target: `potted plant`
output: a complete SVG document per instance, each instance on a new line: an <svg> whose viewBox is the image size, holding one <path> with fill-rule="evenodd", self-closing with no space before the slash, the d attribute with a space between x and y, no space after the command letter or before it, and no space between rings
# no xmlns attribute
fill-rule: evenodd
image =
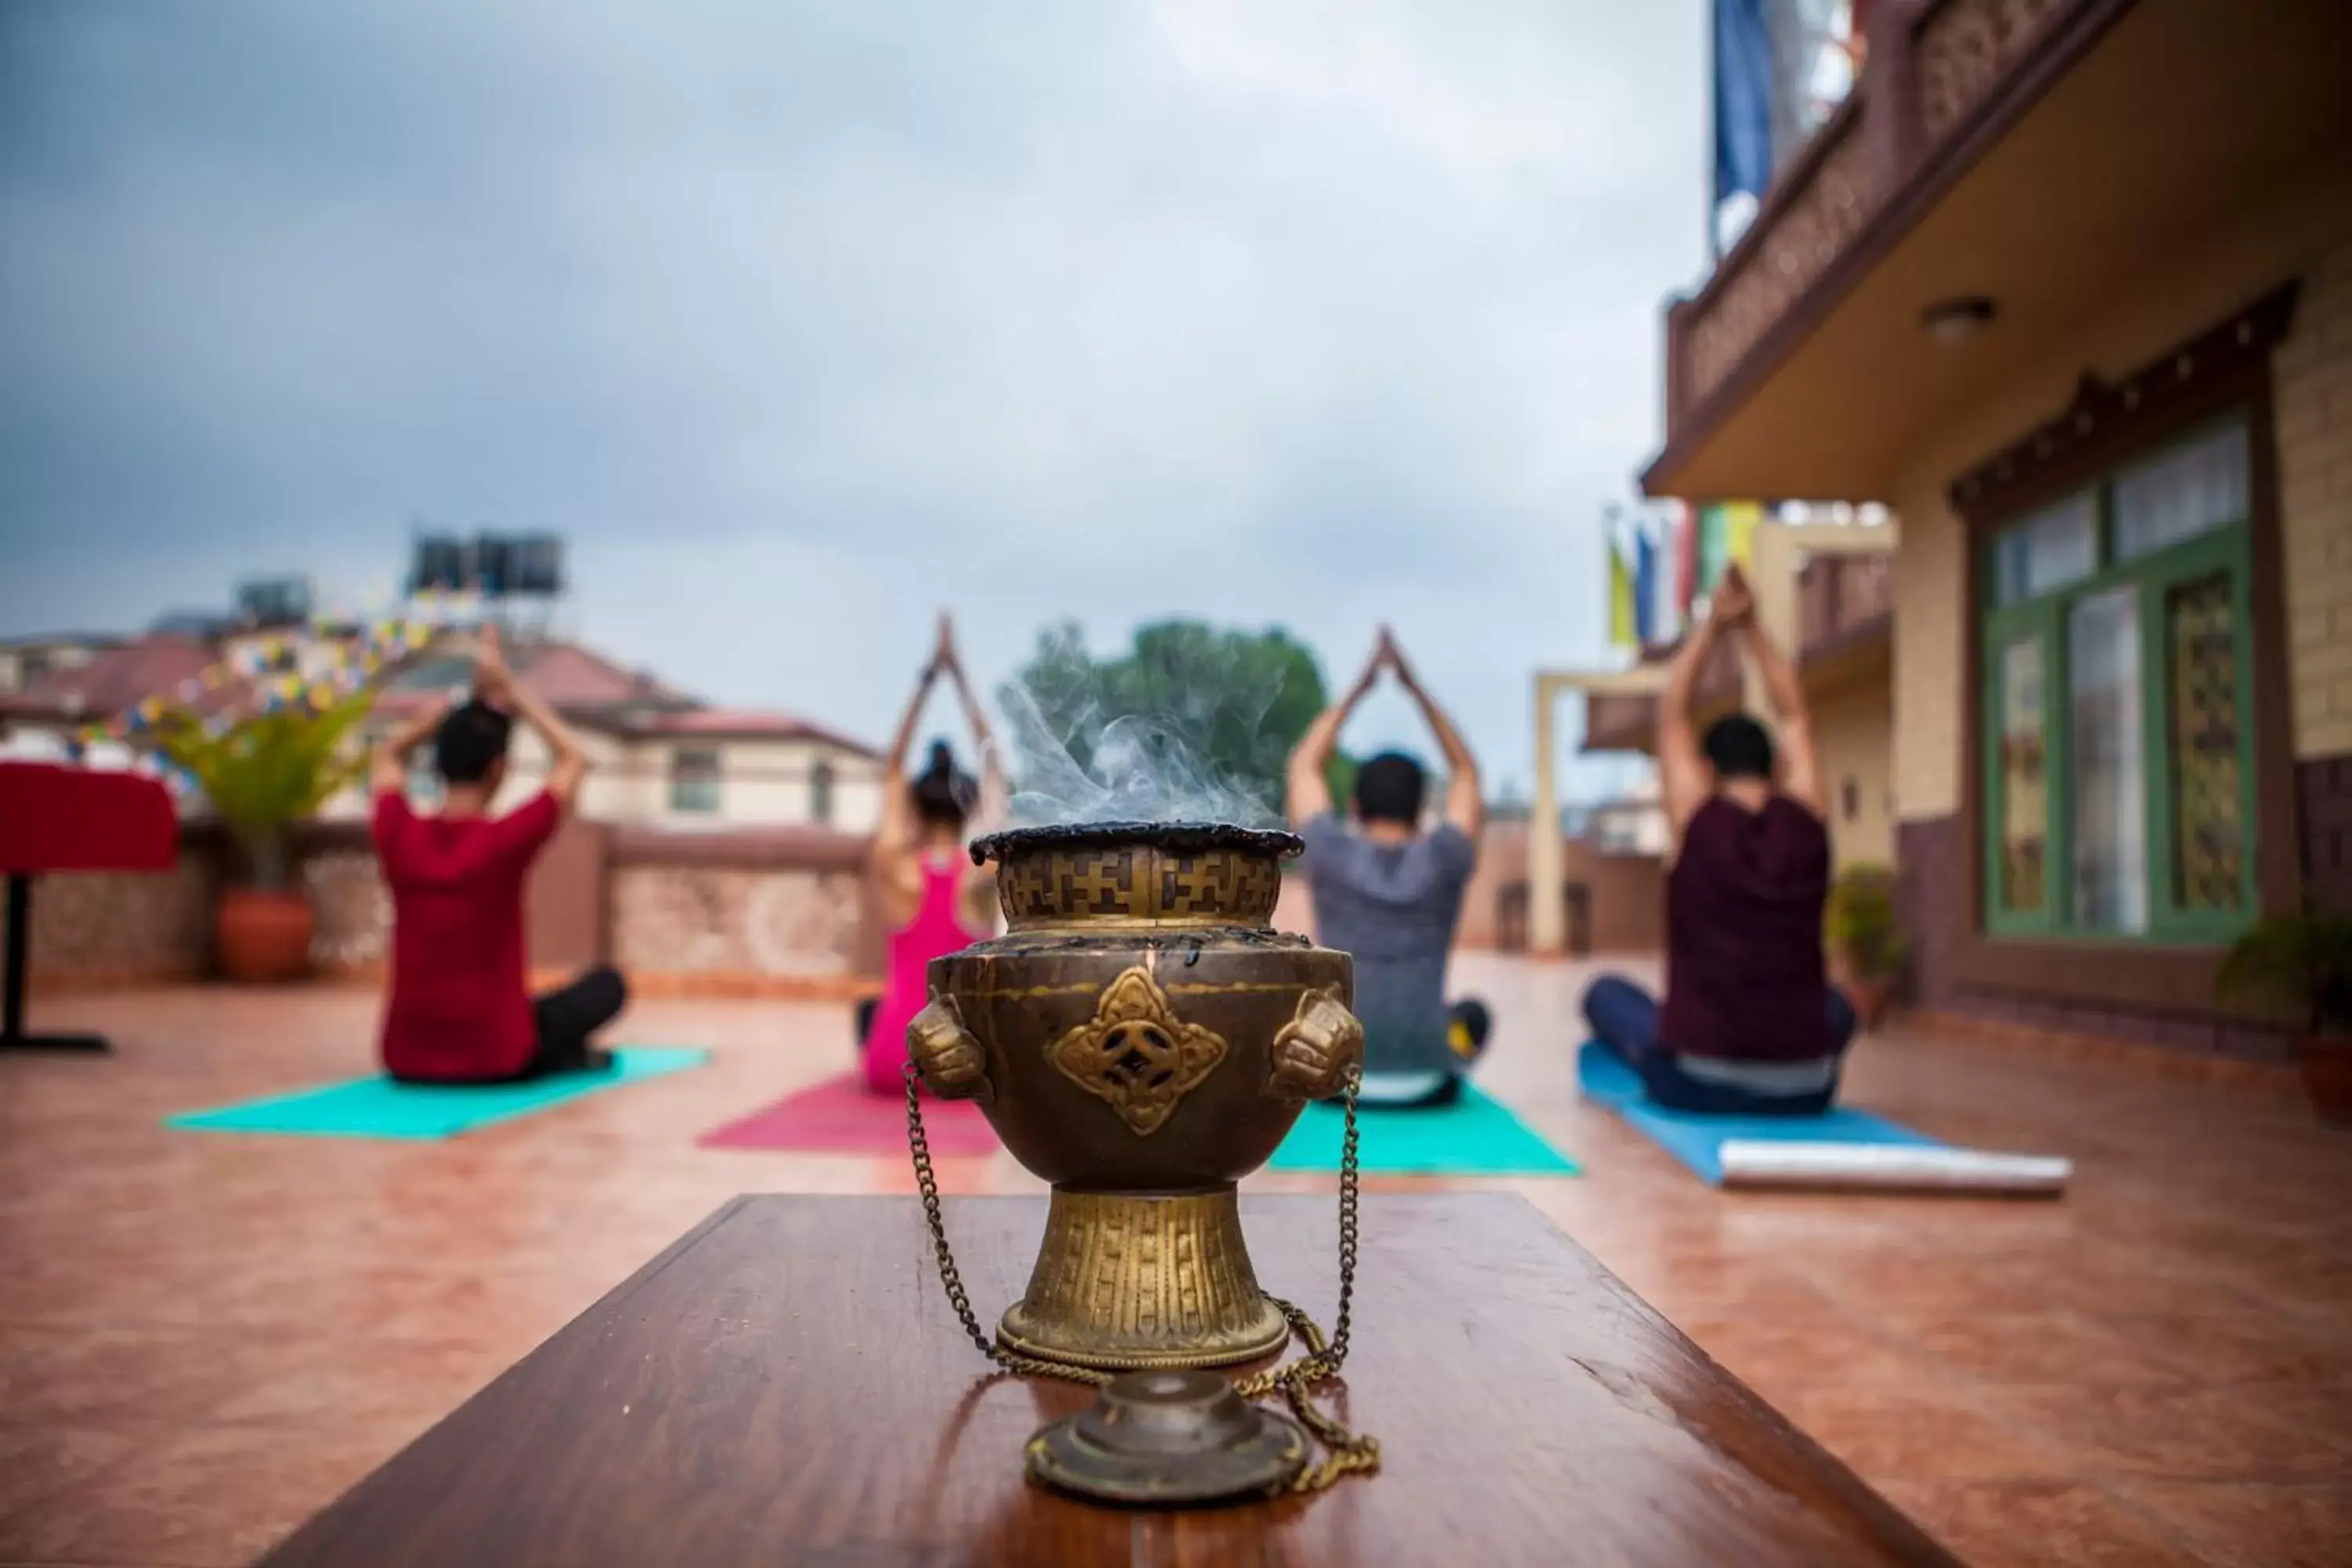
<svg viewBox="0 0 2352 1568"><path fill-rule="evenodd" d="M2231 948L2216 977L2221 1000L2248 1002L2293 1022L2304 1082L2321 1120L2336 1125L2352 1125L2352 913L2309 912L2264 920L2244 933Z"/></svg>
<svg viewBox="0 0 2352 1568"><path fill-rule="evenodd" d="M297 979L307 972L315 917L307 897L291 880L290 830L362 769L365 756L342 743L373 703L373 691L363 688L320 710L295 704L247 716L215 733L185 710L170 710L155 723L155 744L171 762L190 774L242 852L246 879L225 889L215 910L215 943L222 969L228 978L246 984Z"/></svg>
<svg viewBox="0 0 2352 1568"><path fill-rule="evenodd" d="M1839 873L1832 886L1827 911L1827 942L1838 976L1863 1028L1874 1030L1884 1016L1900 968L1904 950L1894 905L1894 874L1889 868L1873 864L1856 864Z"/></svg>

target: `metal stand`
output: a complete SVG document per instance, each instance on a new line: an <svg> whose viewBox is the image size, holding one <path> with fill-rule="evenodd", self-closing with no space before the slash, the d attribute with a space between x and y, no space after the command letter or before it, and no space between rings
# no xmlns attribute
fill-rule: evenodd
<svg viewBox="0 0 2352 1568"><path fill-rule="evenodd" d="M6 922L4 991L0 991L0 1051L21 1050L89 1052L110 1052L110 1045L104 1037L94 1035L35 1036L26 1034L22 1024L29 945L32 878L29 873L11 872L6 877Z"/></svg>

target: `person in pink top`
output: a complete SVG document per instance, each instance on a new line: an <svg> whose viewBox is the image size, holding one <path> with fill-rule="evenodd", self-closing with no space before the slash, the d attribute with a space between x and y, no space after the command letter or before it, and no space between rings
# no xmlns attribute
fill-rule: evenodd
<svg viewBox="0 0 2352 1568"><path fill-rule="evenodd" d="M965 925L962 911L978 886L992 880L985 868L972 866L966 852L967 826L978 806L984 818L1001 796L1001 777L987 720L961 667L948 620L942 616L936 652L922 672L894 740L885 773L887 786L869 866L873 894L891 927L885 989L877 1005L861 1018L862 1055L867 1089L877 1095L903 1096L907 1026L928 1001L927 966L930 960L959 951L982 936ZM982 783L960 770L946 742L934 742L923 773L901 781L922 710L940 676L949 676L961 699L982 759Z"/></svg>

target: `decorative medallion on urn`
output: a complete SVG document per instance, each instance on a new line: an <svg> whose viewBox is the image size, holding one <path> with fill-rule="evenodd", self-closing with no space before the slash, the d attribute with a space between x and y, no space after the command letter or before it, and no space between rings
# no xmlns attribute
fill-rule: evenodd
<svg viewBox="0 0 2352 1568"><path fill-rule="evenodd" d="M1177 1019L1166 994L1142 966L1127 970L1103 990L1093 1019L1066 1034L1050 1048L1053 1064L1085 1090L1106 1100L1135 1133L1147 1136L1160 1129L1181 1100L1216 1068L1227 1055L1227 1043L1211 1031Z"/></svg>

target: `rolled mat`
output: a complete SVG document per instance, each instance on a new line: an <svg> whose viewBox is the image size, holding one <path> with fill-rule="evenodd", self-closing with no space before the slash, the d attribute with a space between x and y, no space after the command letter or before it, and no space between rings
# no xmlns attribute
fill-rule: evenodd
<svg viewBox="0 0 2352 1568"><path fill-rule="evenodd" d="M1797 1189L1927 1194L2053 1197L2062 1194L2073 1172L2064 1159L1959 1149L1867 1111L1839 1107L1815 1116L1720 1115L1677 1110L1651 1102L1638 1073L1596 1040L1583 1045L1577 1058L1580 1087L1587 1099L1605 1107L1710 1184L1738 1189Z"/></svg>
<svg viewBox="0 0 2352 1568"><path fill-rule="evenodd" d="M908 1127L904 1096L878 1096L867 1089L862 1070L852 1070L793 1093L750 1115L709 1131L697 1141L699 1147L712 1148L908 1157ZM1001 1145L976 1104L926 1099L922 1108L927 1143L933 1153L943 1158L991 1154Z"/></svg>
<svg viewBox="0 0 2352 1568"><path fill-rule="evenodd" d="M1576 1176L1580 1168L1499 1102L1466 1082L1460 1099L1451 1105L1430 1107L1365 1107L1360 1110L1359 1167L1363 1173L1383 1174ZM1344 1136L1344 1110L1334 1103L1311 1103L1273 1156L1267 1168L1277 1171L1336 1173L1340 1167Z"/></svg>
<svg viewBox="0 0 2352 1568"><path fill-rule="evenodd" d="M167 1118L165 1126L180 1130L431 1142L516 1119L628 1083L683 1070L707 1061L709 1052L698 1048L616 1047L611 1070L556 1074L522 1082L464 1086L403 1084L379 1075Z"/></svg>
<svg viewBox="0 0 2352 1568"><path fill-rule="evenodd" d="M2068 1159L1919 1145L1895 1146L1838 1142L1769 1142L1727 1138L1719 1147L1722 1185L1727 1188L1790 1188L1895 1191L1930 1194L1942 1192L2054 1196L2064 1190L2073 1171Z"/></svg>

